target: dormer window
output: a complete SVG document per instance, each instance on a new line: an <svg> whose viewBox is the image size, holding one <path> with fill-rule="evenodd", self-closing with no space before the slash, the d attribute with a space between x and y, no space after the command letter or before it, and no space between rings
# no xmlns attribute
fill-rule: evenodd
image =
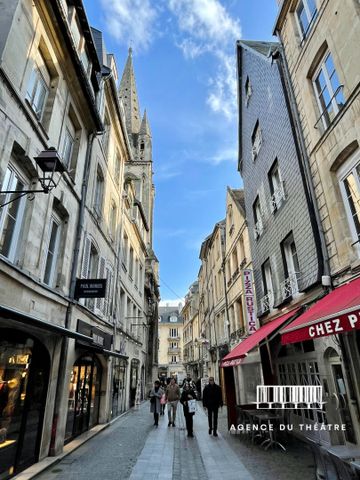
<svg viewBox="0 0 360 480"><path fill-rule="evenodd" d="M249 101L252 94L252 88L251 83L249 79L249 77L247 77L245 84L245 103L247 107L249 102Z"/></svg>
<svg viewBox="0 0 360 480"><path fill-rule="evenodd" d="M252 141L252 157L254 162L257 157L260 149L261 148L262 140L261 129L260 131L259 121L257 121L254 128L251 139Z"/></svg>

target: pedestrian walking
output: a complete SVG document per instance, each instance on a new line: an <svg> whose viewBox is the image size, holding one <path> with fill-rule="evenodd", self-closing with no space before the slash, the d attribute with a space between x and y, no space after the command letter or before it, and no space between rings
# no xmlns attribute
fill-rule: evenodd
<svg viewBox="0 0 360 480"><path fill-rule="evenodd" d="M213 377L209 377L209 384L206 385L203 391L203 405L205 409L207 409L208 413L209 435L217 436L218 409L223 406L222 395L221 387L216 384Z"/></svg>
<svg viewBox="0 0 360 480"><path fill-rule="evenodd" d="M150 412L154 414L154 424L157 428L158 424L159 416L161 410L161 406L160 401L162 396L164 392L160 386L160 382L161 381L157 380L154 383L154 388L151 390L149 395L150 399Z"/></svg>
<svg viewBox="0 0 360 480"><path fill-rule="evenodd" d="M193 400L196 399L196 394L194 390L188 382L183 385L183 389L180 400L183 406L183 410L186 423L186 428L188 433L188 437L194 437L193 432L193 420L194 412L189 412L189 403L188 405L189 400Z"/></svg>
<svg viewBox="0 0 360 480"><path fill-rule="evenodd" d="M166 390L165 395L167 404L168 416L168 426L172 426L175 427L176 413L177 409L177 405L180 398L180 388L176 383L174 378L171 378L170 382Z"/></svg>
<svg viewBox="0 0 360 480"><path fill-rule="evenodd" d="M190 375L191 374L187 374L187 376L184 380L182 386L183 389L186 383L188 383L189 384L191 389L193 389L196 394L196 386Z"/></svg>

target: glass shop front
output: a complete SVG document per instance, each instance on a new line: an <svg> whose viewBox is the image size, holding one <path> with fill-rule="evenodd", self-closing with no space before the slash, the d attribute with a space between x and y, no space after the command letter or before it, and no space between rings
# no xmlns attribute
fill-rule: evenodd
<svg viewBox="0 0 360 480"><path fill-rule="evenodd" d="M68 408L65 437L65 443L69 442L73 438L90 429L98 423L100 398L100 392L102 369L99 361L94 353L85 353L75 363L72 369L69 387Z"/></svg>
<svg viewBox="0 0 360 480"><path fill-rule="evenodd" d="M35 463L38 459L48 383L50 359L47 350L39 341L26 333L11 329L0 329L0 480L6 480Z"/></svg>

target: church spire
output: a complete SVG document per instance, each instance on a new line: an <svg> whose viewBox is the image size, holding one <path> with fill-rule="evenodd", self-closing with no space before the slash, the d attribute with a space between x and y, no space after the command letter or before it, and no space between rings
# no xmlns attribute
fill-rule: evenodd
<svg viewBox="0 0 360 480"><path fill-rule="evenodd" d="M124 106L125 112L127 129L129 134L139 133L140 129L140 114L138 97L132 59L132 49L130 46L127 60L120 84L119 95Z"/></svg>
<svg viewBox="0 0 360 480"><path fill-rule="evenodd" d="M140 131L140 135L147 135L150 137L151 137L151 133L149 123L147 118L147 114L146 109L145 109L141 124Z"/></svg>

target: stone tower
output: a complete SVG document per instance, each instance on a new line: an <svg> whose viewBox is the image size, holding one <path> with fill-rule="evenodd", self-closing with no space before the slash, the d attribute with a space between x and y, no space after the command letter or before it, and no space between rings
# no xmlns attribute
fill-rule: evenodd
<svg viewBox="0 0 360 480"><path fill-rule="evenodd" d="M119 93L119 97L124 107L125 113L127 131L132 150L132 159L126 166L127 173L132 175L135 180L137 198L142 204L150 230L147 241L148 247L152 246L154 192L152 162L152 143L151 132L147 116L146 109L142 118L141 117L135 77L132 58L132 50L130 47L127 60L120 84Z"/></svg>

